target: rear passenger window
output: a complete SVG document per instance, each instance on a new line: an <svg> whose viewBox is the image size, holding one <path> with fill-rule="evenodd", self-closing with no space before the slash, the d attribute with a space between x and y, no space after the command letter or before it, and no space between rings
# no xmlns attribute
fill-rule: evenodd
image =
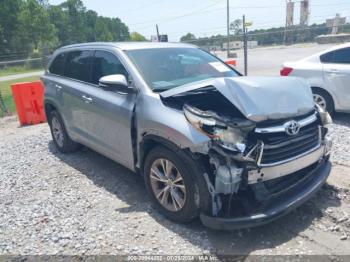
<svg viewBox="0 0 350 262"><path fill-rule="evenodd" d="M91 51L75 51L68 53L67 57L65 73L65 76L70 78L75 79L86 82L90 82L91 62L93 52Z"/></svg>
<svg viewBox="0 0 350 262"><path fill-rule="evenodd" d="M334 53L333 51L328 53L327 53L320 56L320 59L322 63L333 63L334 61Z"/></svg>
<svg viewBox="0 0 350 262"><path fill-rule="evenodd" d="M99 83L99 79L104 76L117 74L121 74L128 78L128 74L125 68L118 58L114 55L111 53L104 51L96 51L93 60L92 81L93 84L97 84Z"/></svg>
<svg viewBox="0 0 350 262"><path fill-rule="evenodd" d="M350 48L345 48L338 50L334 52L334 61L335 63L344 64L350 64Z"/></svg>
<svg viewBox="0 0 350 262"><path fill-rule="evenodd" d="M334 51L330 52L325 54L320 57L322 63L327 63L346 64L350 64L350 48L344 48Z"/></svg>
<svg viewBox="0 0 350 262"><path fill-rule="evenodd" d="M49 68L49 72L53 74L60 75L62 76L64 73L64 69L66 54L64 53L60 53L62 54L57 55L54 60L51 64Z"/></svg>

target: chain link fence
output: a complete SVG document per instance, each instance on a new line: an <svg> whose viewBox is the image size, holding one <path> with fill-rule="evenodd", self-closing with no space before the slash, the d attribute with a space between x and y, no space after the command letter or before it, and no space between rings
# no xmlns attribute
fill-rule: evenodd
<svg viewBox="0 0 350 262"><path fill-rule="evenodd" d="M29 54L27 53L18 53L11 52L0 54L0 117L12 114L15 110L13 104L11 91L10 87L11 83L16 82L16 80L12 80L11 76L13 75L44 70L50 58L50 54L42 50ZM23 81L23 79L18 79L18 81ZM28 79L26 77L26 82Z"/></svg>

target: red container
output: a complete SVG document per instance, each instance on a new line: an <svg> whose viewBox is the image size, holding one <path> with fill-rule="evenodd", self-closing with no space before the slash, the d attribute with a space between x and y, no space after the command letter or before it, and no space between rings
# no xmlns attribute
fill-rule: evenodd
<svg viewBox="0 0 350 262"><path fill-rule="evenodd" d="M40 80L33 82L21 83L11 84L12 93L16 108L19 120L21 125L39 124L40 123L46 122L46 118L43 104L44 92L44 88Z"/></svg>
<svg viewBox="0 0 350 262"><path fill-rule="evenodd" d="M237 66L237 61L234 59L229 59L225 61L226 64L232 66Z"/></svg>

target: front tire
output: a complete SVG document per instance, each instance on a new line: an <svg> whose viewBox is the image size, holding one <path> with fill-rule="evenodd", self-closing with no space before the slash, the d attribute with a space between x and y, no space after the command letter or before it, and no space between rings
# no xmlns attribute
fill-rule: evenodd
<svg viewBox="0 0 350 262"><path fill-rule="evenodd" d="M77 143L70 139L70 138L66 130L62 119L60 115L57 111L52 111L49 115L49 124L53 140L58 150L62 153L69 153L77 151L80 147L80 144Z"/></svg>
<svg viewBox="0 0 350 262"><path fill-rule="evenodd" d="M183 223L188 223L198 216L199 210L199 201L197 201L199 196L198 187L194 176L193 163L188 162L188 160L171 150L162 146L157 146L149 152L145 160L144 169L144 177L147 190L155 207L159 210L159 212L172 221Z"/></svg>

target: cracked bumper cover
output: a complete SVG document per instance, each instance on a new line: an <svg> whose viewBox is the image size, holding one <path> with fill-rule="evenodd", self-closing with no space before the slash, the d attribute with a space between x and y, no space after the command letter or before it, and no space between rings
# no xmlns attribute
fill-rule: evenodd
<svg viewBox="0 0 350 262"><path fill-rule="evenodd" d="M202 223L209 228L223 230L231 230L252 227L262 225L268 223L285 215L299 206L311 198L322 186L326 181L330 173L331 168L331 164L329 161L327 156L310 172L304 175L308 177L306 183L301 183L294 186L282 197L282 196L273 204L261 212L247 216L234 218L227 218L208 216L202 213L200 216Z"/></svg>

